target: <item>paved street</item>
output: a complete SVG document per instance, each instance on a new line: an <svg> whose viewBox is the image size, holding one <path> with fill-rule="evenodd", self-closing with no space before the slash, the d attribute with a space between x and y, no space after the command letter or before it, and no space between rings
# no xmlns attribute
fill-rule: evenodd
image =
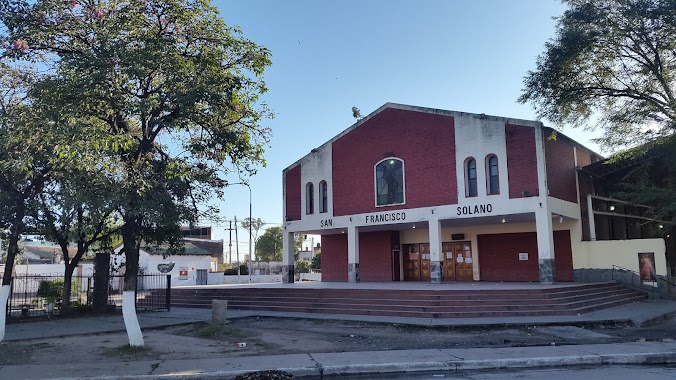
<svg viewBox="0 0 676 380"><path fill-rule="evenodd" d="M528 380L539 380L543 379L552 380L587 380L591 379L598 380L637 380L648 379L653 380L672 379L676 378L676 366L604 366L602 367L580 367L549 369L498 371L458 374L435 372L420 374L411 374L376 376L329 377L324 379L329 380L339 379L344 380L436 380L444 379L455 380L507 380L511 379Z"/></svg>

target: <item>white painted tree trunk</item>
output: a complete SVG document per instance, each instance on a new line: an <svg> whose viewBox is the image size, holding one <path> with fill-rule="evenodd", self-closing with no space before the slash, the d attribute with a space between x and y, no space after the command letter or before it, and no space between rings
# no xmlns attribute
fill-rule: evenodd
<svg viewBox="0 0 676 380"><path fill-rule="evenodd" d="M124 291L123 294L122 305L123 317L129 340L130 347L140 347L144 346L144 343L142 334L135 309L135 291Z"/></svg>
<svg viewBox="0 0 676 380"><path fill-rule="evenodd" d="M0 342L4 341L5 334L6 320L6 309L10 291L10 285L3 285L0 289Z"/></svg>

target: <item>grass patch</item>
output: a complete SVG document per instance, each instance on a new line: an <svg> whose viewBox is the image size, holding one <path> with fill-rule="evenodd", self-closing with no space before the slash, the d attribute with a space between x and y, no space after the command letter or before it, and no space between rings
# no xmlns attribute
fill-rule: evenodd
<svg viewBox="0 0 676 380"><path fill-rule="evenodd" d="M101 356L108 356L125 359L140 359L152 357L153 358L159 355L152 348L145 346L139 347L126 344L122 345L108 348L104 348L101 352Z"/></svg>
<svg viewBox="0 0 676 380"><path fill-rule="evenodd" d="M27 364L31 363L31 357L38 347L32 345L18 344L14 342L4 342L0 344L0 365L6 365Z"/></svg>
<svg viewBox="0 0 676 380"><path fill-rule="evenodd" d="M193 325L191 335L202 337L228 337L245 338L255 336L256 334L250 331L240 329L232 326L225 325L202 323Z"/></svg>

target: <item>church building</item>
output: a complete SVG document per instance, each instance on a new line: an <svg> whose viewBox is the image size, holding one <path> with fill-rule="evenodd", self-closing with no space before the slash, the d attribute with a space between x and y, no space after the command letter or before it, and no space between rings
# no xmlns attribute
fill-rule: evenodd
<svg viewBox="0 0 676 380"><path fill-rule="evenodd" d="M546 284L588 279L590 273L602 275L616 266L639 271L638 253L651 253L657 275L667 275L665 239L647 237L597 240L598 218L612 217L607 208L622 203L609 197L596 194L584 168L602 163L603 157L540 122L387 103L283 170L284 239L283 282L293 282L293 236L297 233L321 235L322 281L421 281L434 283L460 281L531 281Z"/></svg>

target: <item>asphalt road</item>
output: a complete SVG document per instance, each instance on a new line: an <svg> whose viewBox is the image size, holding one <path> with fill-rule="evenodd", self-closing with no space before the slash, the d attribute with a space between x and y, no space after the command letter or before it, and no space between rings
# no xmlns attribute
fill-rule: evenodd
<svg viewBox="0 0 676 380"><path fill-rule="evenodd" d="M605 366L603 367L588 368L582 367L578 368L574 367L530 370L464 373L452 373L434 372L419 374L410 374L378 376L356 376L324 377L325 380L440 380L506 380L510 379L529 380L578 380L640 380L644 379L657 380L676 379L676 366Z"/></svg>

